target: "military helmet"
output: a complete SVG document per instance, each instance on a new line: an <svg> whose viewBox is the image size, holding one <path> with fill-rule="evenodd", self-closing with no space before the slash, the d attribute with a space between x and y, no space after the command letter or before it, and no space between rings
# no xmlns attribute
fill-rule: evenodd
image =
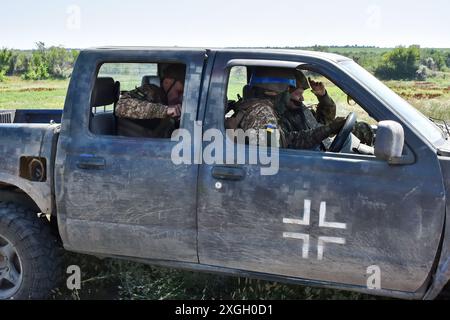
<svg viewBox="0 0 450 320"><path fill-rule="evenodd" d="M252 74L250 80L250 86L264 89L265 90L276 92L282 92L286 90L290 87L301 87L305 90L310 87L308 81L306 77L300 70L287 68L275 67L257 67Z"/></svg>
<svg viewBox="0 0 450 320"><path fill-rule="evenodd" d="M300 87L306 90L310 88L310 85L308 80L304 73L301 70L295 69L294 72L296 80L297 86L295 87L299 88Z"/></svg>
<svg viewBox="0 0 450 320"><path fill-rule="evenodd" d="M166 67L163 71L163 79L165 78L169 78L177 80L183 83L184 83L185 79L186 67L184 64L180 64L176 63L178 64L171 64Z"/></svg>

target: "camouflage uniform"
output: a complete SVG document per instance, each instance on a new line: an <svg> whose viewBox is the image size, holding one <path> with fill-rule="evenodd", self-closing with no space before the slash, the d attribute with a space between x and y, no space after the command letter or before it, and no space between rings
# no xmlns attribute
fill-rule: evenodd
<svg viewBox="0 0 450 320"><path fill-rule="evenodd" d="M300 113L308 115L311 123L311 127L303 127L303 130L299 127L292 127L280 114L285 105L286 101L290 95L286 92L279 95L274 99L267 99L257 98L246 100L237 104L234 108L238 111L237 116L226 124L227 128L233 129L240 128L245 131L251 129L257 130L261 129L266 130L270 133L274 129L279 129L279 135L278 145L284 148L309 149L320 145L321 142L330 136L337 133L345 122L341 121L334 121L334 115L326 111L322 112L327 122L331 122L324 125L318 124L312 112L304 106L306 112Z"/></svg>
<svg viewBox="0 0 450 320"><path fill-rule="evenodd" d="M242 121L240 123L239 127L245 131L251 129L259 130L260 129L267 129L267 125L272 125L278 127L278 117L273 107L273 103L268 99L250 99L246 101L237 107L244 113Z"/></svg>
<svg viewBox="0 0 450 320"><path fill-rule="evenodd" d="M164 101L164 95L161 89L154 85L148 85L146 84L134 90L124 93L120 98L117 104L115 112L116 116L120 118L135 119L164 119L167 115L167 108L169 107L161 102Z"/></svg>
<svg viewBox="0 0 450 320"><path fill-rule="evenodd" d="M295 109L291 109L286 107L290 99L290 95L288 91L284 91L275 98L275 106L280 118L282 130L286 141L287 148L320 150L322 141L328 147L331 143L330 136L337 133L343 125L343 121L335 121L336 110L336 106L333 100L327 94L319 98L319 104L314 109L306 107L303 103Z"/></svg>
<svg viewBox="0 0 450 320"><path fill-rule="evenodd" d="M264 139L264 145L271 146L271 138L270 136L274 130L280 128L278 116L274 108L274 105L272 101L267 99L254 98L238 102L234 108L238 114L233 118L226 120L225 125L227 129L241 129L245 131L252 130L256 130L256 133L261 132L262 129L267 135L258 136L256 141L250 141L250 144L260 144L263 142L258 139ZM277 141L277 147L283 146L282 142L279 137Z"/></svg>
<svg viewBox="0 0 450 320"><path fill-rule="evenodd" d="M335 119L336 113L336 105L327 92L323 97L318 96L319 104L313 108L307 107L302 103L295 109L286 108L286 105L290 98L289 93L284 91L277 99L276 108L280 116L282 127L288 144L288 148L303 149L311 149L315 150L328 149L332 142L331 136L338 133L340 129L345 122L343 119ZM373 145L373 139L374 135L372 129L367 123L361 122L357 122L352 132L362 143L370 146Z"/></svg>
<svg viewBox="0 0 450 320"><path fill-rule="evenodd" d="M373 146L374 144L374 132L370 125L364 122L357 122L354 127L352 132L361 142L361 143L369 146Z"/></svg>
<svg viewBox="0 0 450 320"><path fill-rule="evenodd" d="M173 131L179 127L179 121L171 118L167 116L167 105L163 103L166 99L162 89L152 84L147 84L130 91L124 93L119 100L116 107L115 113L118 118L118 135L137 137L162 138L170 138Z"/></svg>

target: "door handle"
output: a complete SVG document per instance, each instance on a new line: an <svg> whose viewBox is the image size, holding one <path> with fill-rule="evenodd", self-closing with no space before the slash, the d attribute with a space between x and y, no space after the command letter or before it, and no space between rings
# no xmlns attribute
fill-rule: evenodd
<svg viewBox="0 0 450 320"><path fill-rule="evenodd" d="M82 155L80 156L79 156L76 162L77 167L81 169L96 170L104 169L106 165L106 163L105 159L101 157L97 157L90 155Z"/></svg>
<svg viewBox="0 0 450 320"><path fill-rule="evenodd" d="M221 166L214 166L212 169L212 176L217 179L222 180L228 180L237 181L242 180L244 179L246 174L245 169L241 167Z"/></svg>

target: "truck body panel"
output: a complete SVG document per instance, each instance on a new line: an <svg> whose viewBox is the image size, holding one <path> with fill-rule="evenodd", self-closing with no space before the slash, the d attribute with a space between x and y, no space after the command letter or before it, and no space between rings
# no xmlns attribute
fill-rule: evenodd
<svg viewBox="0 0 450 320"><path fill-rule="evenodd" d="M445 214L445 192L439 163L435 154L402 123L406 131L406 142L414 154L416 160L412 165L392 166L373 157L359 155L329 154L300 150L280 150L279 172L273 176L261 176L260 165L238 165L245 175L240 181L223 181L221 190L214 188L217 179L211 174L216 166L203 164L200 168L198 214L200 263L258 272L265 272L293 277L359 286L365 286L367 281L367 269L375 264L382 272L382 287L389 290L415 292L423 288L437 256ZM357 83L353 82L332 65L302 57L280 56L275 57L258 53L250 54L230 51L217 53L205 116L205 130L212 128L224 128L223 123L227 76L226 68L229 62L238 59L297 61L315 66L321 72L346 84L354 90L348 93L356 99L366 99L371 101L368 112L374 114L380 110L385 110L384 119L402 121L389 113L383 105L365 91L357 89ZM246 146L247 160L252 147ZM232 166L228 170L238 170Z"/></svg>
<svg viewBox="0 0 450 320"><path fill-rule="evenodd" d="M206 50L165 52L157 51L147 51L123 52L119 51L104 51L99 55L81 55L78 60L76 70L73 75L69 91L83 93L68 97L58 148L56 162L56 190L58 213L58 220L64 245L69 250L80 250L88 248L91 253L124 255L137 257L198 262L197 251L197 221L196 217L197 179L198 165L174 165L171 160L171 153L176 142L166 139L149 139L99 135L95 135L88 130L90 97L100 64L110 61L119 62L154 61L181 62L187 65L185 109L180 127L193 133L198 103L202 72ZM103 160L104 164L101 168L93 169L85 168L84 163Z"/></svg>
<svg viewBox="0 0 450 320"><path fill-rule="evenodd" d="M54 124L0 124L0 182L16 187L29 195L39 208L42 213L49 214L53 213L53 195L52 191L53 175L53 170L52 155L56 147L56 142L60 125ZM48 159L45 170L47 174L46 180L42 182L33 181L27 178L21 177L21 170L27 170L21 167L21 157L31 157Z"/></svg>

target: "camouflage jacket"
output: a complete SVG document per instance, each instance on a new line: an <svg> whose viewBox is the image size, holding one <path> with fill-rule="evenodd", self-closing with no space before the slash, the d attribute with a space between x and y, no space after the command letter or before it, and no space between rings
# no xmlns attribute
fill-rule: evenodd
<svg viewBox="0 0 450 320"><path fill-rule="evenodd" d="M280 118L280 122L286 142L288 148L303 149L319 149L322 142L328 144L327 138L336 131L334 126L330 126L334 121L336 114L336 105L329 95L318 97L319 101L318 106L308 107L302 103L295 109L290 109L286 107L287 99L289 99L289 93L282 93L276 100L276 108Z"/></svg>
<svg viewBox="0 0 450 320"><path fill-rule="evenodd" d="M164 95L161 89L154 85L144 85L126 93L122 95L117 103L115 111L116 116L120 118L137 119L161 119L166 117L168 107L163 103L164 99Z"/></svg>
<svg viewBox="0 0 450 320"><path fill-rule="evenodd" d="M279 121L277 113L274 108L274 105L272 101L268 99L253 98L236 103L235 109L237 112L236 116L225 121L225 125L227 129L241 129L245 131L250 130L256 130L257 134L261 130L265 130L266 135L262 136L258 136L257 144L261 143L260 138L263 138L267 141L263 142L268 146L271 144L271 140L270 136L274 130L279 128ZM278 148L281 142L279 137L276 142ZM249 143L253 145L253 142Z"/></svg>
<svg viewBox="0 0 450 320"><path fill-rule="evenodd" d="M325 96L320 100L316 112L312 111L303 105L297 110L291 114L287 114L286 104L290 98L289 94L285 92L272 99L255 98L239 102L235 107L237 114L234 118L226 120L226 127L229 129L235 129L240 128L244 130L255 129L255 130L262 129L278 129L280 134L278 144L283 148L310 149L317 148L326 139L337 131L333 121L335 116L336 108L335 104L329 97ZM319 123L317 118L324 121L324 124Z"/></svg>

